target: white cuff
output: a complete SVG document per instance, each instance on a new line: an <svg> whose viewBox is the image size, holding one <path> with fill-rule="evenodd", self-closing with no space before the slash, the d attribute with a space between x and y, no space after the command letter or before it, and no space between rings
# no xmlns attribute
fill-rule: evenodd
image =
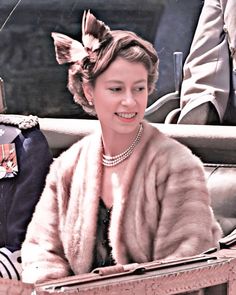
<svg viewBox="0 0 236 295"><path fill-rule="evenodd" d="M21 263L21 259L20 250L18 250L12 253L11 251L6 248L0 248L0 277L11 279L15 279L20 280L21 278L22 267Z"/></svg>

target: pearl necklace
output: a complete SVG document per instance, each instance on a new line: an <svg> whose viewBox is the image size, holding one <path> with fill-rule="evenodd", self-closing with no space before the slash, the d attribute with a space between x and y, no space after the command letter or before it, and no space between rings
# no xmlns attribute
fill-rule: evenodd
<svg viewBox="0 0 236 295"><path fill-rule="evenodd" d="M108 156L104 154L103 153L102 164L105 166L110 167L115 166L127 159L133 152L134 149L139 142L140 141L143 129L143 125L141 123L137 134L134 140L130 146L123 152L115 156Z"/></svg>

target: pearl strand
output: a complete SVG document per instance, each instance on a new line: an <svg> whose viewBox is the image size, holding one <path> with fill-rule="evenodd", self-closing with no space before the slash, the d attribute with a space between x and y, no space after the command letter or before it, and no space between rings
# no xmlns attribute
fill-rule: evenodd
<svg viewBox="0 0 236 295"><path fill-rule="evenodd" d="M103 153L102 164L105 166L110 167L115 166L127 159L133 152L134 149L139 142L140 141L143 129L143 125L141 123L137 134L134 140L130 146L123 152L115 156L108 156L104 154Z"/></svg>

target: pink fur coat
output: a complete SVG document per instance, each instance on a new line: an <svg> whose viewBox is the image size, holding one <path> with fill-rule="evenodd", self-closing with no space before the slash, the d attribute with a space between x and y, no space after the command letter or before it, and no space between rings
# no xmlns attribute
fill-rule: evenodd
<svg viewBox="0 0 236 295"><path fill-rule="evenodd" d="M136 147L130 158L126 161L125 180L120 186L114 186L114 200L109 232L113 256L117 263L125 264L131 262L145 262L160 259L194 255L215 246L222 233L214 218L206 185L204 171L200 160L192 154L190 150L176 141L168 137L146 122L144 122L144 131L140 142ZM91 267L96 236L96 225L102 176L102 166L101 161L102 153L101 134L96 133L87 137L76 143L53 162L46 181L46 185L30 224L27 233L22 249L23 272L22 277L24 282L33 283L91 271Z"/></svg>

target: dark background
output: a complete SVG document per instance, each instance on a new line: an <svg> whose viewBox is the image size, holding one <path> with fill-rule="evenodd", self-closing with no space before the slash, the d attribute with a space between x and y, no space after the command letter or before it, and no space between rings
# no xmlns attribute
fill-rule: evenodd
<svg viewBox="0 0 236 295"><path fill-rule="evenodd" d="M182 50L185 59L188 52L203 2L198 0L67 0L22 0L0 32L0 76L4 80L7 105L7 113L38 115L40 117L88 118L81 108L73 102L72 96L67 89L67 66L61 66L56 63L51 31L63 33L81 41L81 22L83 11L87 8L112 29L125 29L134 31L154 44L160 57L160 73L157 90L149 99L149 105L160 97L167 93L174 91L173 64L173 52ZM0 0L0 27L2 25L18 1L8 0Z"/></svg>

